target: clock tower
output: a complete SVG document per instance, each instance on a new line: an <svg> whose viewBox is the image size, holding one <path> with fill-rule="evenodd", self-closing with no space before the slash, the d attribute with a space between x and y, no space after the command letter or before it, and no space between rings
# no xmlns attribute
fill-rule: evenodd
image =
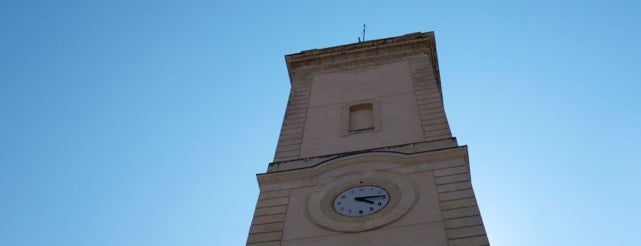
<svg viewBox="0 0 641 246"><path fill-rule="evenodd" d="M452 135L444 110L435 41L433 32L408 34L401 36L321 49L309 50L285 56L290 78L291 90L274 159L265 173L257 174L260 191L246 245L255 246L332 245L403 246L426 245L440 246L489 245L471 183L467 146L460 146Z"/></svg>

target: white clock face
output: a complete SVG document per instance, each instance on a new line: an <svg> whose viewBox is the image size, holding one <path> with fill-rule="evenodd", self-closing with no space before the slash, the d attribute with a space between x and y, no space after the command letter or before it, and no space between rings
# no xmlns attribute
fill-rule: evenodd
<svg viewBox="0 0 641 246"><path fill-rule="evenodd" d="M339 194L334 200L333 205L335 211L342 215L352 217L367 216L383 209L389 203L389 195L387 191L381 187L365 185L367 186L359 186L348 189Z"/></svg>

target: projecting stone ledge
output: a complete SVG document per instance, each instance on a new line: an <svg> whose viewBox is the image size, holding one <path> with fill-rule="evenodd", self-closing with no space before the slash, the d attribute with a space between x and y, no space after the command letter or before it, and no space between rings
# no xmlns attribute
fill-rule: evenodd
<svg viewBox="0 0 641 246"><path fill-rule="evenodd" d="M299 169L301 168L312 167L327 161L337 158L358 154L372 152L393 152L405 154L410 154L433 151L438 150L459 147L456 138L447 138L438 140L425 142L401 145L380 148L349 152L322 156L275 162L270 163L267 172L276 172Z"/></svg>

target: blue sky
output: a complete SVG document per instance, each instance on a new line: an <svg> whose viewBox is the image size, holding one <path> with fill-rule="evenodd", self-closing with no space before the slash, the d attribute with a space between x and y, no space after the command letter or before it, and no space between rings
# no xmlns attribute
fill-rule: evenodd
<svg viewBox="0 0 641 246"><path fill-rule="evenodd" d="M641 209L641 162L637 154L641 132L641 7L641 1L299 1L4 1L0 2L0 245L244 245L258 191L255 174L264 172L273 155L287 99L289 83L283 55L306 50L356 42L364 22L367 26L366 39L382 38L422 31L435 31L447 116L458 143L468 145L474 186L491 245L636 245Z"/></svg>

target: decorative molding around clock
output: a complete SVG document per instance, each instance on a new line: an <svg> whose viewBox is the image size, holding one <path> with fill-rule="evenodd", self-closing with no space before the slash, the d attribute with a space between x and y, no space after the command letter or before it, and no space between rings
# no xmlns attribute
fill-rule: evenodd
<svg viewBox="0 0 641 246"><path fill-rule="evenodd" d="M416 190L413 183L399 174L389 172L375 171L377 172L354 173L339 177L330 181L325 184L318 187L311 195L307 203L307 208L308 214L312 221L318 225L333 231L354 232L369 230L383 226L396 220L405 215L414 204L417 197ZM336 212L333 206L333 202L338 195L346 190L358 186L374 186L383 188L389 195L389 200L387 205L379 211L366 216L355 217L342 215Z"/></svg>

